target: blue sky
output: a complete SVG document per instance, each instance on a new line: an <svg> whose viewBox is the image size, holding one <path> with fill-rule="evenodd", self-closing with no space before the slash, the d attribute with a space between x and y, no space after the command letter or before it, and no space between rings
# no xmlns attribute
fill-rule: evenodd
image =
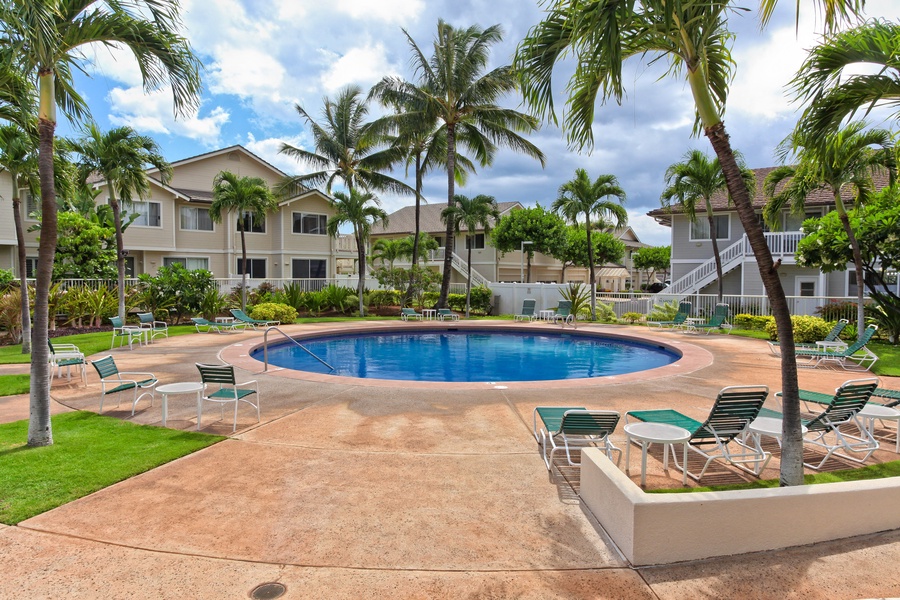
<svg viewBox="0 0 900 600"><path fill-rule="evenodd" d="M409 49L400 28L406 29L422 49L429 52L439 17L457 26L501 24L505 39L493 50L492 67L509 63L517 43L542 16L538 3L527 0L333 0L324 3L305 0L182 0L185 34L204 65L202 103L196 116L174 120L170 93L163 91L149 96L143 93L135 63L127 53L103 49L88 52L90 78L79 78L78 85L101 128L127 124L157 140L170 162L238 143L289 173L305 173L306 166L276 153L283 141L309 149L311 139L294 107L298 103L314 116L320 113L323 96L333 96L344 85L357 84L365 90L386 75L399 75L410 80ZM679 81L660 79L665 66L634 62L625 69L627 96L620 107L612 102L596 110L595 145L591 153L570 150L559 130L548 124L530 138L548 156L547 165L501 150L492 166L480 170L459 193L493 195L498 200L550 206L560 185L572 177L576 168L585 168L593 178L602 173L615 174L626 191L630 223L644 242L667 245L670 232L644 214L658 205L665 169L693 147L712 153L705 138L692 138L693 106L689 90ZM792 128L798 111L785 95L784 88L821 31L809 2L797 31L794 24L793 2L783 0L771 25L760 33L755 12L731 14L728 25L735 34L733 53L738 65L724 118L734 147L743 153L750 168L775 165L774 148ZM425 195L430 202L446 202L446 178L437 173L426 180ZM895 0L868 0L867 15L896 19L899 15ZM412 202L409 198L382 196L384 207L389 213ZM61 122L59 134L70 135L73 127ZM514 107L520 100L512 96L505 101ZM557 107L564 104L560 82Z"/></svg>

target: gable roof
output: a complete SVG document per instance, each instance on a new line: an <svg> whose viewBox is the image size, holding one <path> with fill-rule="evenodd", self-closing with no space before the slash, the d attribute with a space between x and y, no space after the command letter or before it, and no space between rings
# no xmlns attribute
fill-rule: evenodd
<svg viewBox="0 0 900 600"><path fill-rule="evenodd" d="M776 167L752 169L756 179L756 192L752 199L754 209L762 210L768 201L762 189L765 179ZM829 189L819 188L810 193L804 203L806 207L835 206L835 202L832 193ZM671 214L680 214L684 211L679 203L669 208L659 208L646 213L662 225L671 226ZM726 192L722 191L715 194L711 200L712 207L714 212L728 212L736 210L729 200ZM888 173L883 170L873 171L873 181L876 191L888 186ZM842 198L851 204L854 200L849 190L842 190Z"/></svg>
<svg viewBox="0 0 900 600"><path fill-rule="evenodd" d="M387 225L381 224L374 227L370 235L410 235L414 233L415 227L415 205L404 207L389 215ZM446 203L436 203L434 204L424 204L420 206L420 231L440 235L446 232L446 225L441 218L441 212L447 207ZM522 203L517 202L498 202L497 206L501 216L514 208L523 208ZM460 228L465 231L465 225Z"/></svg>

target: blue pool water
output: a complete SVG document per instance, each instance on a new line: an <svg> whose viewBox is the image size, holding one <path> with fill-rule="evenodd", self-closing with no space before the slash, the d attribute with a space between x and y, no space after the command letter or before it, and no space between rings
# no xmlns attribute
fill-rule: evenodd
<svg viewBox="0 0 900 600"><path fill-rule="evenodd" d="M470 329L465 331L452 330L340 335L302 340L304 346L336 369L330 370L294 344L287 342L269 347L269 364L290 369L350 377L398 380L451 382L490 382L550 380L601 377L651 369L672 363L680 358L678 354L658 345L570 333L552 334L517 333ZM264 360L260 349L252 353L255 359Z"/></svg>

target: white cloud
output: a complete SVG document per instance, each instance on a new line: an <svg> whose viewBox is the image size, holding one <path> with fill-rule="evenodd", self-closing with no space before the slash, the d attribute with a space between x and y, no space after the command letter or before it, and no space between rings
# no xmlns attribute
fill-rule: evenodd
<svg viewBox="0 0 900 600"><path fill-rule="evenodd" d="M325 90L330 93L350 84L370 85L378 81L384 76L397 74L397 68L389 64L386 57L385 48L380 42L374 45L368 44L362 47L351 48L331 64L330 68L321 75L320 81Z"/></svg>
<svg viewBox="0 0 900 600"><path fill-rule="evenodd" d="M263 49L240 47L223 47L217 50L215 62L209 66L209 87L211 92L218 94L233 94L243 98L265 95L269 97L275 102L283 101L279 90L284 83L285 69L278 61Z"/></svg>
<svg viewBox="0 0 900 600"><path fill-rule="evenodd" d="M337 10L357 19L367 19L376 20L388 23L402 23L416 21L425 7L424 0L379 0L375 3L371 0L337 0L334 5Z"/></svg>
<svg viewBox="0 0 900 600"><path fill-rule="evenodd" d="M629 224L637 235L641 242L654 246L663 246L671 244L671 229L659 224L652 218L643 213L637 213L632 211L628 211Z"/></svg>
<svg viewBox="0 0 900 600"><path fill-rule="evenodd" d="M243 144L247 149L283 171L287 174L297 174L303 172L301 166L295 159L278 153L283 143L287 143L293 146L304 148L305 144L304 136L282 137L268 138L257 140L252 132L248 132L247 137L248 141Z"/></svg>
<svg viewBox="0 0 900 600"><path fill-rule="evenodd" d="M205 118L196 115L176 120L174 116L172 99L170 90L164 90L146 95L140 87L130 88L113 88L107 97L111 112L108 119L115 125L128 125L139 131L179 135L199 142L208 147L214 146L220 143L220 133L223 126L230 118L228 111L221 107L215 107Z"/></svg>
<svg viewBox="0 0 900 600"><path fill-rule="evenodd" d="M93 44L85 52L86 57L93 64L93 68L89 68L89 73L103 76L130 87L141 86L142 82L139 66L131 51L119 46L108 47L100 44Z"/></svg>

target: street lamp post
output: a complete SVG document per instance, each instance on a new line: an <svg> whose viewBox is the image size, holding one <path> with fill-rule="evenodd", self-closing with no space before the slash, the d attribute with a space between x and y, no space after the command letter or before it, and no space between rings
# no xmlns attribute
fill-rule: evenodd
<svg viewBox="0 0 900 600"><path fill-rule="evenodd" d="M524 265L525 261L524 248L525 245L532 245L534 241L522 241L520 249L521 254L520 269L520 278L521 282L525 282L525 276Z"/></svg>

